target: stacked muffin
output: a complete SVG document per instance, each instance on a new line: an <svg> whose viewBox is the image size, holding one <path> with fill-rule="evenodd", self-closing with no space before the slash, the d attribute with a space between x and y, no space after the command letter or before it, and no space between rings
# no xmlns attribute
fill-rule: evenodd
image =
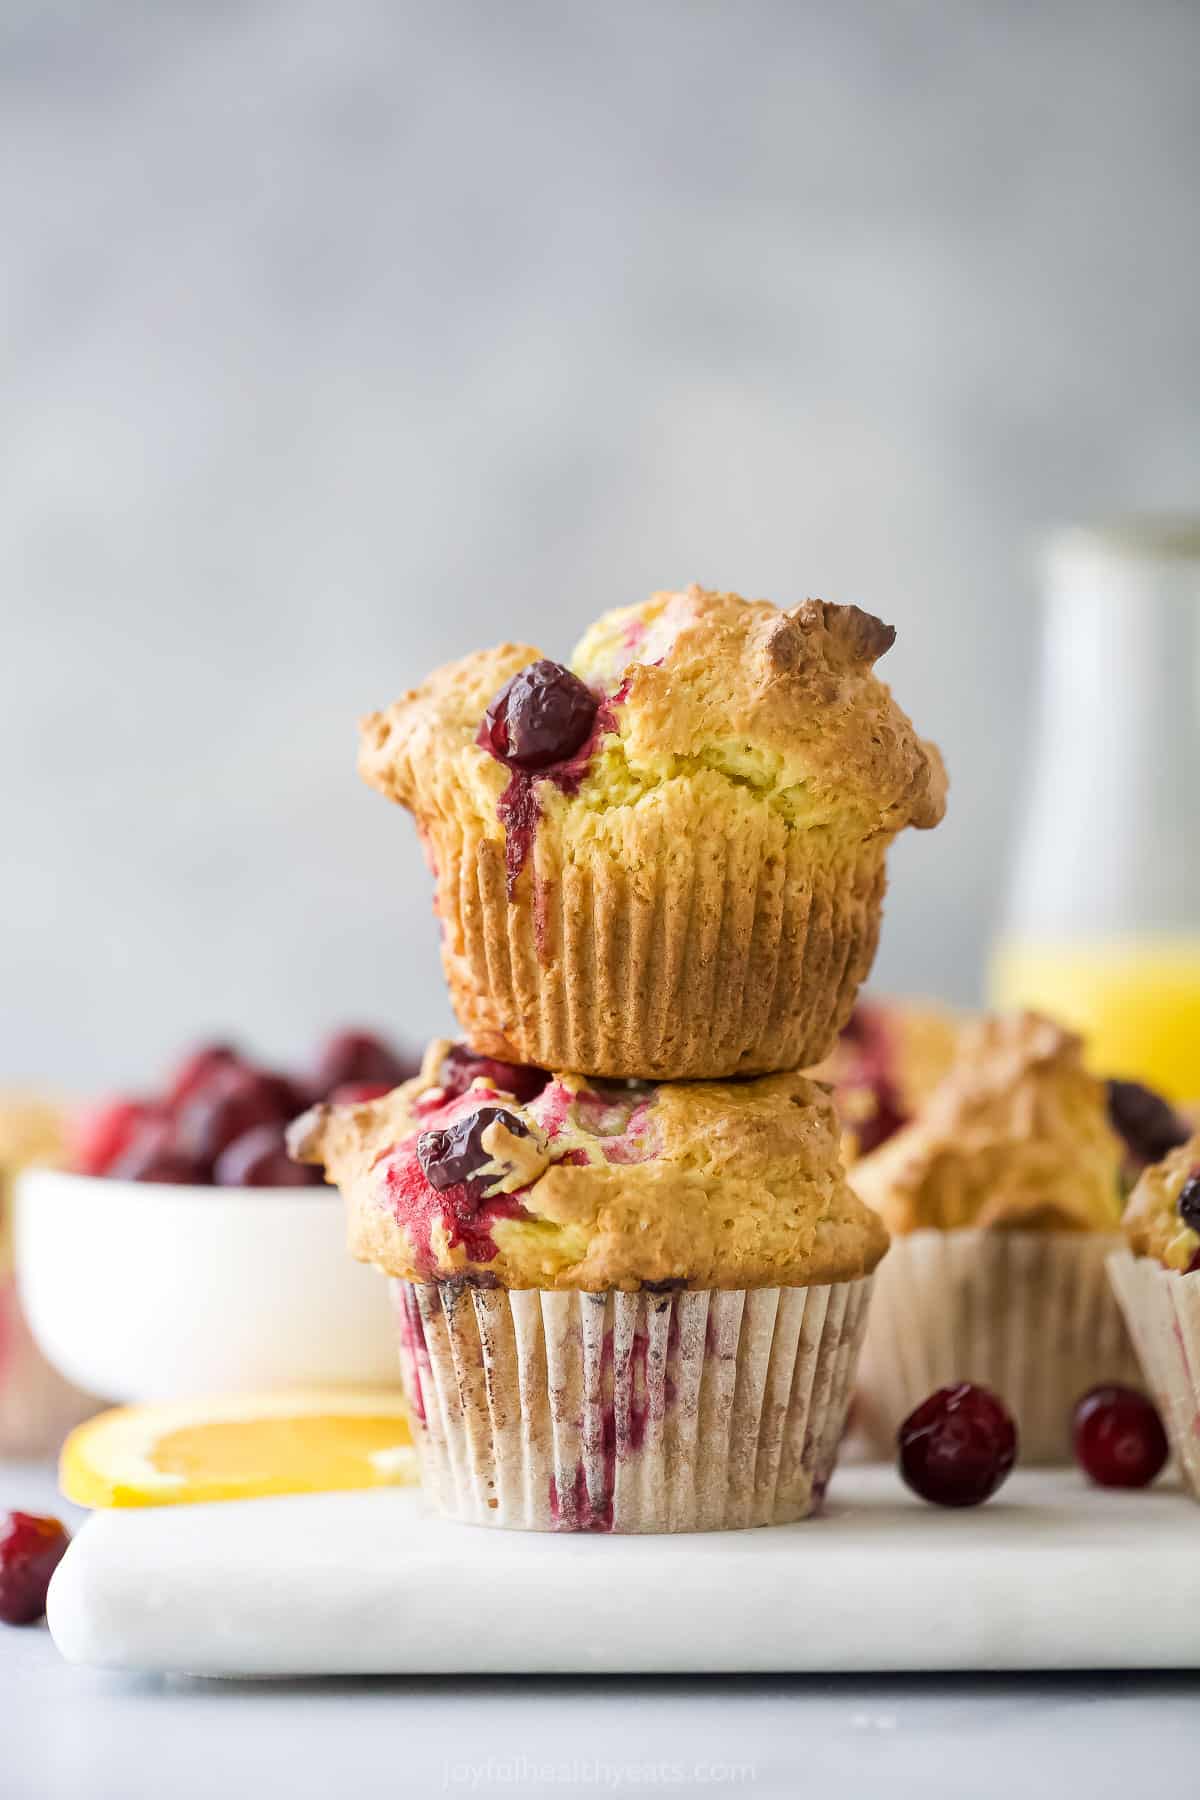
<svg viewBox="0 0 1200 1800"><path fill-rule="evenodd" d="M569 669L512 644L450 664L363 727L361 768L369 783L413 811L436 881L444 966L466 1045L432 1045L419 1078L366 1105L316 1108L293 1129L294 1154L323 1165L347 1198L352 1250L396 1280L402 1366L429 1492L450 1516L511 1526L656 1532L798 1520L817 1504L835 1460L863 1330L871 1275L888 1242L879 1217L849 1190L839 1166L837 1119L827 1091L794 1071L828 1054L875 954L888 844L905 825L934 826L944 810L945 773L872 670L895 634L861 610L810 601L790 611L694 588L608 615L587 633Z"/></svg>

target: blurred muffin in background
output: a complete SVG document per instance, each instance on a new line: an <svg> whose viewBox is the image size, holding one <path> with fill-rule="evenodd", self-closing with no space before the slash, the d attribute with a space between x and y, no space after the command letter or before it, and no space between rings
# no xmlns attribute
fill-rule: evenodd
<svg viewBox="0 0 1200 1800"><path fill-rule="evenodd" d="M26 1093L0 1094L0 1456L33 1456L55 1451L69 1429L95 1411L100 1403L67 1383L44 1359L31 1337L20 1302L13 1270L12 1237L12 1191L15 1178L24 1167L56 1165L66 1157L68 1119L65 1110L40 1096Z"/></svg>
<svg viewBox="0 0 1200 1800"><path fill-rule="evenodd" d="M1143 1171L1121 1220L1126 1246L1109 1257L1109 1273L1139 1356L1147 1384L1153 1392L1184 1480L1192 1495L1200 1501L1200 1132Z"/></svg>
<svg viewBox="0 0 1200 1800"><path fill-rule="evenodd" d="M1109 1123L1105 1085L1086 1072L1080 1040L1048 1019L1027 1013L979 1018L963 1030L951 1065L910 1121L851 1166L850 1184L879 1212L893 1237L892 1251L880 1270L860 1376L858 1417L877 1451L891 1453L897 1426L919 1401L938 1387L966 1379L992 1388L1005 1400L1018 1422L1025 1462L1069 1461L1071 1408L1084 1391L1102 1380L1136 1382L1138 1367L1107 1281L1105 1259L1118 1246L1123 1145Z"/></svg>
<svg viewBox="0 0 1200 1800"><path fill-rule="evenodd" d="M875 998L860 1000L831 1055L809 1074L831 1085L843 1130L843 1158L848 1162L874 1151L916 1115L952 1064L968 1017L931 1002Z"/></svg>

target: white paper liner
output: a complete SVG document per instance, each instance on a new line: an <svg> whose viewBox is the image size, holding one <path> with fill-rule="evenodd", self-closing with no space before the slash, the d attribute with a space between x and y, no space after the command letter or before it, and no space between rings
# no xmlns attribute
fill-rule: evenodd
<svg viewBox="0 0 1200 1800"><path fill-rule="evenodd" d="M1172 1451L1188 1491L1200 1501L1200 1273L1185 1274L1165 1268L1152 1257L1136 1256L1124 1248L1108 1257L1108 1272L1138 1353L1146 1383L1159 1407Z"/></svg>
<svg viewBox="0 0 1200 1800"><path fill-rule="evenodd" d="M1106 1276L1105 1260L1121 1240L1111 1234L960 1229L948 1231L923 1230L895 1238L877 1273L870 1325L863 1348L853 1419L871 1454L889 1459L895 1454L897 1429L907 1415L935 1389L964 1380L984 1385L999 1395L1017 1420L1021 1462L1049 1465L1071 1461L1071 1415L1077 1399L1102 1380L1139 1384L1138 1363Z"/></svg>
<svg viewBox="0 0 1200 1800"><path fill-rule="evenodd" d="M865 1324L871 1277L832 1286L667 1293L508 1291L452 1284L392 1282L400 1326L402 1372L426 1490L440 1511L461 1521L530 1530L611 1530L624 1533L727 1529L799 1520L818 1507L836 1460Z"/></svg>

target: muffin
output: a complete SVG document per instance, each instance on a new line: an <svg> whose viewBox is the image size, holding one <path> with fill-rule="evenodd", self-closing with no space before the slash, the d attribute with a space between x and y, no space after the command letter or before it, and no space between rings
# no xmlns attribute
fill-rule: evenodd
<svg viewBox="0 0 1200 1800"><path fill-rule="evenodd" d="M322 1166L346 1197L351 1251L393 1278L405 1385L427 1490L443 1512L465 1521L535 1529L671 1532L799 1520L818 1504L834 1464L865 1319L872 1272L888 1242L881 1221L849 1191L839 1168L836 1114L826 1092L797 1073L732 1084L619 1084L508 1067L435 1042L417 1078L375 1103L314 1108L291 1128L293 1155Z"/></svg>
<svg viewBox="0 0 1200 1800"><path fill-rule="evenodd" d="M1078 1397L1096 1382L1136 1380L1136 1362L1106 1278L1105 1260L1119 1241L1121 1144L1108 1122L1105 1088L1083 1068L1080 1040L1044 1017L1021 1015L981 1018L965 1029L955 1061L915 1119L850 1168L850 1183L880 1214L893 1236L893 1251L879 1279L861 1371L857 1416L877 1453L891 1454L900 1421L934 1389L963 1379L991 1387L1005 1400L1019 1423L1023 1461L1069 1461L1071 1410Z"/></svg>
<svg viewBox="0 0 1200 1800"><path fill-rule="evenodd" d="M61 1109L42 1097L24 1093L0 1094L0 1456L35 1456L56 1449L70 1428L94 1412L99 1404L64 1380L45 1360L31 1335L20 1300L13 1267L12 1238L12 1192L15 1178L23 1168L57 1164L65 1154L66 1121Z"/></svg>
<svg viewBox="0 0 1200 1800"><path fill-rule="evenodd" d="M1126 1246L1109 1258L1109 1274L1130 1330L1146 1381L1156 1400L1184 1481L1194 1498L1200 1499L1200 1137L1199 1133L1144 1172L1132 1194L1121 1223Z"/></svg>
<svg viewBox="0 0 1200 1800"><path fill-rule="evenodd" d="M872 670L895 631L860 609L810 600L789 611L694 587L605 615L582 639L569 671L528 646L507 644L444 667L362 728L360 772L375 789L413 812L436 880L444 966L454 1006L472 1049L501 1059L610 1077L669 1080L767 1073L819 1062L846 1021L876 948L888 845L904 826L934 827L944 812L945 776L937 749L921 740Z"/></svg>
<svg viewBox="0 0 1200 1800"><path fill-rule="evenodd" d="M809 1074L830 1084L843 1128L843 1160L849 1163L877 1148L918 1113L953 1063L966 1020L949 1009L929 1002L865 999L858 1002L831 1055Z"/></svg>

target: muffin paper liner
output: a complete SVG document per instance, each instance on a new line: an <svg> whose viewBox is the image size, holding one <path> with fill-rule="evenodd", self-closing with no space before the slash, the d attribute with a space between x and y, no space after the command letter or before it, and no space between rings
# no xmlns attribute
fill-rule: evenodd
<svg viewBox="0 0 1200 1800"><path fill-rule="evenodd" d="M689 830L651 804L624 809L626 817L608 819L604 842L565 854L555 819L541 819L527 864L509 896L503 841L486 833L467 796L429 825L434 844L445 970L456 1012L473 1048L504 1059L601 1076L666 1080L774 1072L814 1064L829 1051L874 957L885 881L884 846L878 839L817 862L812 832L791 831L762 803L740 807L726 827L698 808Z"/></svg>
<svg viewBox="0 0 1200 1800"><path fill-rule="evenodd" d="M873 1455L894 1456L897 1429L910 1412L934 1390L963 1380L985 1385L1001 1397L1018 1422L1021 1462L1046 1464L1071 1461L1071 1413L1078 1398L1098 1381L1138 1382L1137 1361L1108 1280L1105 1261L1120 1239L1110 1234L959 1229L949 1231L923 1230L895 1238L877 1274L870 1326L864 1345L853 1419Z"/></svg>
<svg viewBox="0 0 1200 1800"><path fill-rule="evenodd" d="M402 1373L427 1493L440 1511L460 1521L529 1530L669 1532L735 1528L799 1520L818 1507L835 1463L865 1324L872 1277L830 1286L663 1293L508 1291L455 1284L391 1282L399 1322Z"/></svg>
<svg viewBox="0 0 1200 1800"><path fill-rule="evenodd" d="M1157 1404L1185 1486L1194 1499L1200 1500L1200 1273L1185 1274L1165 1268L1152 1257L1136 1256L1123 1248L1108 1257L1108 1272L1140 1360L1145 1380Z"/></svg>

